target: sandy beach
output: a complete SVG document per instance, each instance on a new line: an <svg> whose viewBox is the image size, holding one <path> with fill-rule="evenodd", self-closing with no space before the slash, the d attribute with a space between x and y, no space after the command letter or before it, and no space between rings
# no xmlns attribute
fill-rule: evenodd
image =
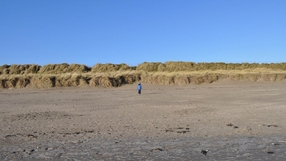
<svg viewBox="0 0 286 161"><path fill-rule="evenodd" d="M38 89L33 88L11 89L0 89L0 160L144 160L282 160L286 160L286 85L286 81L268 82L230 81L225 80L210 84L192 85L166 85L142 84L143 88L141 95L137 94L136 84L123 86L118 88L111 88L81 87Z"/></svg>

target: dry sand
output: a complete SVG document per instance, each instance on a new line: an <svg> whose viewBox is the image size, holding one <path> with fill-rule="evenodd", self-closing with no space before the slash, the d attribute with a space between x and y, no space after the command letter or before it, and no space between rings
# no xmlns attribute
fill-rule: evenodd
<svg viewBox="0 0 286 161"><path fill-rule="evenodd" d="M92 88L86 87L76 88L20 89L0 90L0 160L286 160L286 82L241 82L222 81L211 84L172 86L143 84L142 95L137 94L136 85L126 85L119 88ZM205 155L200 152L203 150L209 150Z"/></svg>

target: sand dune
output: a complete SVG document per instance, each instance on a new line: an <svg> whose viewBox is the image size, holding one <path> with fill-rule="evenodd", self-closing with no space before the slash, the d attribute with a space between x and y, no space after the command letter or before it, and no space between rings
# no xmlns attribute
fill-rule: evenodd
<svg viewBox="0 0 286 161"><path fill-rule="evenodd" d="M255 63L251 64L247 63L236 64L216 63L203 63L181 62L151 63L145 63L147 62L131 67L125 64L97 64L91 68L84 65L76 64L50 64L43 66L33 64L21 65L6 65L0 66L0 88L41 88L64 87L80 87L84 86L95 87L119 87L123 85L136 83L138 82L154 84L175 85L201 84L206 83L211 83L224 80L240 81L244 80L256 82L259 81L282 81L286 79L286 63L268 64L259 64Z"/></svg>

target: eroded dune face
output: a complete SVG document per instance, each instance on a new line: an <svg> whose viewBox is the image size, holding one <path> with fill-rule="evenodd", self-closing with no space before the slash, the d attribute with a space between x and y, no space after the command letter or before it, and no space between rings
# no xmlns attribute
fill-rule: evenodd
<svg viewBox="0 0 286 161"><path fill-rule="evenodd" d="M63 87L79 87L83 86L98 87L119 87L126 84L131 84L135 83L139 81L143 83L157 84L170 85L181 85L196 84L211 83L223 80L242 81L251 81L255 82L260 81L283 81L286 77L286 73L254 74L226 74L216 73L196 74L192 74L188 73L179 75L169 75L169 73L157 75L152 73L148 74L141 74L137 72L127 73L116 74L112 73L108 76L99 74L74 74L42 75L37 75L39 74L23 76L14 75L4 76L0 76L0 88L23 88L27 87L32 88L40 88Z"/></svg>
<svg viewBox="0 0 286 161"><path fill-rule="evenodd" d="M0 66L0 88L23 88L27 87L38 88L65 87L77 87L81 86L100 87L119 87L126 84L131 84L139 82L145 83L171 85L179 85L196 84L211 83L222 80L230 80L237 81L241 80L254 81L282 81L286 79L286 63L268 64L250 64L246 63L238 64L214 63L202 63L180 62L166 62L165 64L161 63L144 63L140 64L136 67L131 67L125 64L97 64L91 68L84 65L74 64L51 64L43 66L35 65L4 65Z"/></svg>

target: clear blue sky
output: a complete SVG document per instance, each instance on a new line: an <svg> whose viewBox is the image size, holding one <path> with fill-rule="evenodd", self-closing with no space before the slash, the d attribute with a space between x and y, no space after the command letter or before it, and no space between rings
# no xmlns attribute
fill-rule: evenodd
<svg viewBox="0 0 286 161"><path fill-rule="evenodd" d="M286 0L0 0L0 65L7 64L37 64L42 65L64 63L74 63L92 66L98 63L125 63L129 65L137 65L143 62L163 62L170 61L239 63L244 62L269 63L286 62Z"/></svg>

